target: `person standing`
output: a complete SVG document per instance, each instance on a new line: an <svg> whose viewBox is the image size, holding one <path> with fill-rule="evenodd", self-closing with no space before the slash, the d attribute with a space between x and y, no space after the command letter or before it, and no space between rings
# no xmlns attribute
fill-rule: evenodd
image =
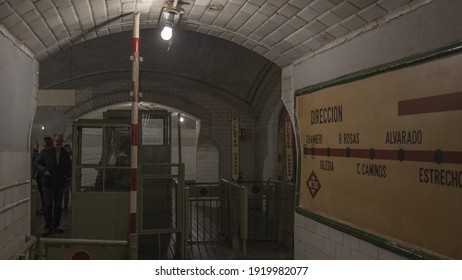
<svg viewBox="0 0 462 280"><path fill-rule="evenodd" d="M63 148L63 134L55 134L53 138L53 146L42 150L37 156L35 162L36 171L43 176L42 185L45 203L44 211L45 225L45 230L42 236L47 236L53 233L53 231L61 233L65 230L61 227L60 223L62 212L62 204L64 188L66 184L66 181L70 180L72 173L71 160L68 153Z"/></svg>
<svg viewBox="0 0 462 280"><path fill-rule="evenodd" d="M38 215L43 215L44 211L44 207L45 205L42 186L42 180L43 180L42 175L41 173L37 171L34 163L39 151L37 151L37 153L33 158L32 160L33 164L32 169L33 179L35 179L37 187L39 191L40 198L41 204L41 208L35 212ZM44 137L43 142L43 147L40 151L44 150L53 146L53 142L52 138L47 136L48 137Z"/></svg>

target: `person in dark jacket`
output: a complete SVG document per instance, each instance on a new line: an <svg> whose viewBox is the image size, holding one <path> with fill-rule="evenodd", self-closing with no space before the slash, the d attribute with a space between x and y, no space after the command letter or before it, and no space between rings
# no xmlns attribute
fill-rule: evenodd
<svg viewBox="0 0 462 280"><path fill-rule="evenodd" d="M42 185L42 181L43 179L40 173L36 170L34 162L38 154L38 150L37 153L32 159L32 171L33 179L35 179L37 187L39 191L40 198L41 204L41 208L35 212L38 215L43 215L44 211L45 202L44 201ZM44 137L43 148L42 150L53 146L53 142L52 137Z"/></svg>
<svg viewBox="0 0 462 280"><path fill-rule="evenodd" d="M70 180L72 173L71 160L68 153L63 148L63 134L55 134L53 138L53 146L42 150L37 156L35 162L36 170L43 176L42 185L45 203L44 211L45 225L45 231L42 236L47 236L53 233L53 231L61 233L65 231L60 224L62 212L62 204L64 188L66 184L66 181Z"/></svg>

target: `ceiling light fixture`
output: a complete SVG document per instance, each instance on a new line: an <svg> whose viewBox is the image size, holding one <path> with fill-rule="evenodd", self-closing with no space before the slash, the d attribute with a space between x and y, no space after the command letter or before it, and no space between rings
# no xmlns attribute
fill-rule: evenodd
<svg viewBox="0 0 462 280"><path fill-rule="evenodd" d="M181 1L175 0L173 1L168 1L167 6L163 10L160 17L159 25L162 29L161 36L162 39L167 41L172 39L173 34L173 30L179 21L181 16L184 12L184 10L181 6L181 4L185 4Z"/></svg>

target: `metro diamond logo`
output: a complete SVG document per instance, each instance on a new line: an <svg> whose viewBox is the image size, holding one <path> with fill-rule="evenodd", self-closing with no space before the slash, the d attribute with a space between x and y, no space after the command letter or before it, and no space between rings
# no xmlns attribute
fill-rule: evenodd
<svg viewBox="0 0 462 280"><path fill-rule="evenodd" d="M316 176L313 170L306 183L306 184L312 196L312 198L314 198L321 187L321 185Z"/></svg>

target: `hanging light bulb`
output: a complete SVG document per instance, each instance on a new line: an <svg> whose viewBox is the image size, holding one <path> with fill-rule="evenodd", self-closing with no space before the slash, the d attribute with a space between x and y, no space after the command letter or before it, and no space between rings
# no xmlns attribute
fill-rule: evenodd
<svg viewBox="0 0 462 280"><path fill-rule="evenodd" d="M182 114L179 120L181 121L179 122L184 122L184 118Z"/></svg>
<svg viewBox="0 0 462 280"><path fill-rule="evenodd" d="M161 38L166 41L171 39L172 37L173 30L170 24L166 24L161 33Z"/></svg>

